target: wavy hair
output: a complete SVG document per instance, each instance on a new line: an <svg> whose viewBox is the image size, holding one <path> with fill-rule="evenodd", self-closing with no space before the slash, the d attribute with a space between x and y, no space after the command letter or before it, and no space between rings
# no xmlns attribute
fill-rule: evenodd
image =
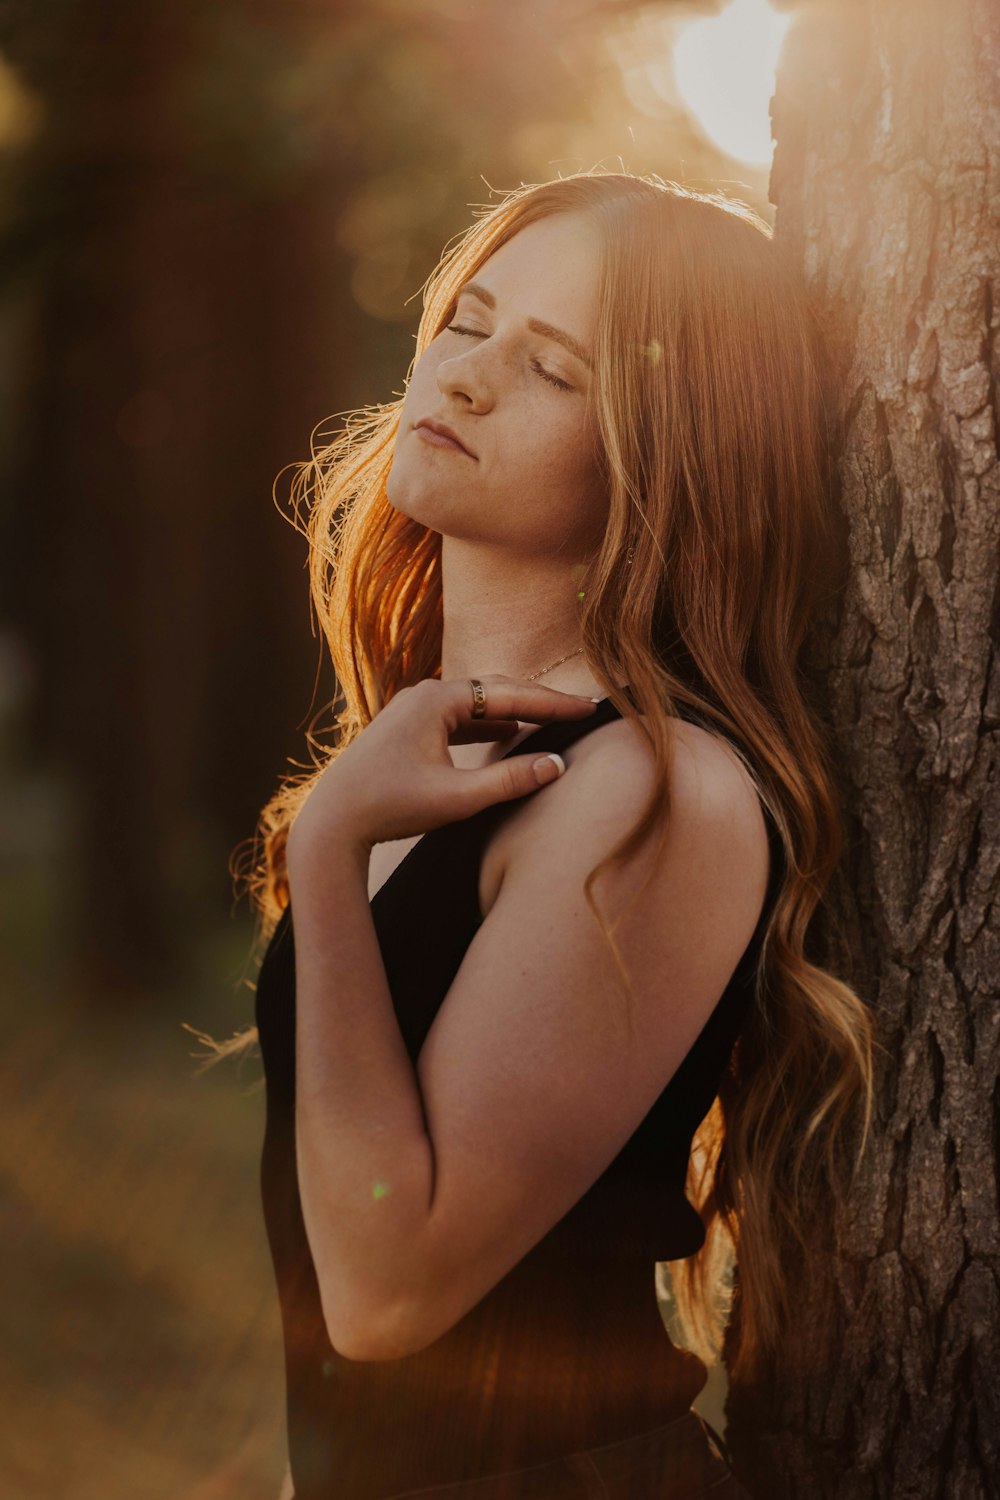
<svg viewBox="0 0 1000 1500"><path fill-rule="evenodd" d="M813 319L804 287L759 215L741 201L660 179L597 169L515 189L478 211L426 281L415 360L452 318L459 288L521 227L555 213L584 211L599 229L602 254L594 360L601 470L609 499L605 534L582 579L581 638L588 667L626 718L634 712L618 683L628 682L655 756L656 787L639 821L587 877L585 896L629 986L614 937L591 893L599 872L634 853L657 823L664 837L670 799L671 726L678 708L735 747L779 830L785 865L759 953L753 1003L713 1105L694 1137L686 1189L707 1230L699 1253L668 1265L687 1346L711 1362L734 1312L728 1264L736 1256L739 1339L728 1360L731 1374L747 1373L778 1347L791 1302L785 1271L818 1192L843 1200L850 1140L855 1173L870 1132L875 1037L872 1013L850 986L804 956L807 929L840 858L843 836L827 732L803 676L799 655L816 610L841 585L831 503L833 440ZM439 673L442 637L441 536L389 505L386 488L402 400L349 413L331 438L317 439L291 481L296 523L308 539L311 600L329 648L339 688L335 746L320 746L309 730L313 768L285 776L261 813L244 878L258 914L261 952L289 898L284 856L287 833L314 780L401 688ZM215 1062L257 1039L252 1027L213 1047Z"/></svg>

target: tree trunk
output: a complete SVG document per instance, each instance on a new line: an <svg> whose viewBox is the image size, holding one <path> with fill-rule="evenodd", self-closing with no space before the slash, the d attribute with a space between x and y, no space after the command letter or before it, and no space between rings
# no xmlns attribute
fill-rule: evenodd
<svg viewBox="0 0 1000 1500"><path fill-rule="evenodd" d="M804 8L790 28L771 107L776 149L770 187L778 240L804 267L829 353L830 396L845 417L839 499L852 576L837 619L811 641L809 666L824 684L842 772L848 847L819 935L818 960L852 983L876 1010L881 1036L874 1145L842 1220L817 1203L807 1277L797 1276L798 1314L765 1389L733 1388L727 1412L735 1465L759 1496L972 1500L997 1494L1000 1476L1000 1319L998 1315L998 1036L1000 813L998 550L1000 537L995 293L1000 275L1000 12L992 0L855 0Z"/></svg>

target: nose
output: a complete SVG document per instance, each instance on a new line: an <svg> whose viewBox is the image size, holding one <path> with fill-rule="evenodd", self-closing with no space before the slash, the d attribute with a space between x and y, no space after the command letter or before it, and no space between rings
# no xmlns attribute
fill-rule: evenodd
<svg viewBox="0 0 1000 1500"><path fill-rule="evenodd" d="M439 388L444 395L457 398L474 411L481 412L490 409L494 399L494 383L486 361L481 356L481 344L477 340L473 346L441 360L437 367L436 376Z"/></svg>

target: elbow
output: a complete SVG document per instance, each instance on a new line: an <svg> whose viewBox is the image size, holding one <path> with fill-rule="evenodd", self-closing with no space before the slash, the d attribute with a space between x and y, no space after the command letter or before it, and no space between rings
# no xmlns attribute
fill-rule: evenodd
<svg viewBox="0 0 1000 1500"><path fill-rule="evenodd" d="M321 1294L324 1322L328 1338L335 1351L343 1358L357 1362L398 1360L425 1347L436 1335L428 1332L425 1320L417 1315L409 1304L370 1298L356 1292L345 1294L341 1286L335 1295Z"/></svg>
<svg viewBox="0 0 1000 1500"><path fill-rule="evenodd" d="M341 1320L332 1324L330 1319L326 1319L327 1333L332 1347L342 1358L356 1362L372 1362L397 1360L416 1350L410 1342L400 1337L397 1331L372 1319L347 1323Z"/></svg>

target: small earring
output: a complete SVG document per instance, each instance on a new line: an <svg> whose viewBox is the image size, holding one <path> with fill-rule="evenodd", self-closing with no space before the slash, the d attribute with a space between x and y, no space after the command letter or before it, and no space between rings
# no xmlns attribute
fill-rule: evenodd
<svg viewBox="0 0 1000 1500"><path fill-rule="evenodd" d="M633 547L630 545L627 552L626 561L626 566L630 566L633 561Z"/></svg>

